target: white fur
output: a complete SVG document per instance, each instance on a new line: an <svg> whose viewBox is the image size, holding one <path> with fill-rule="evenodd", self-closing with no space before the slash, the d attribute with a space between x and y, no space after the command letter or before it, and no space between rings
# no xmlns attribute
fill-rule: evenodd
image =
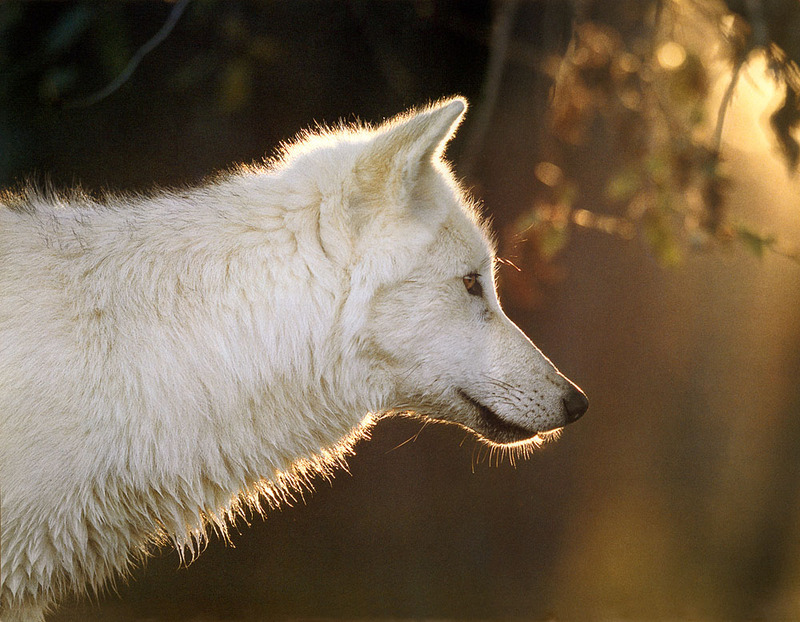
<svg viewBox="0 0 800 622"><path fill-rule="evenodd" d="M347 128L306 135L266 167L245 167L199 188L138 197L108 197L102 204L82 195L7 194L0 210L0 483L2 534L0 612L4 621L41 620L46 609L66 593L100 589L154 545L169 541L195 555L210 525L222 534L235 514L279 499L310 476L339 464L375 414L408 411L461 423L493 441L535 443L543 432L566 424L563 398L572 387L501 312L494 292L491 244L440 156L466 105L454 99L374 128ZM528 432L529 440L509 436L484 422L476 401ZM462 277L478 272L485 296L469 295Z"/></svg>

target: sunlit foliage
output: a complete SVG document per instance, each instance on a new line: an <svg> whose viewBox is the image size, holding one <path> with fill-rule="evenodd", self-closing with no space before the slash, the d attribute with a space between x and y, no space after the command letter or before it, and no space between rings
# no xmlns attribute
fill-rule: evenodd
<svg viewBox="0 0 800 622"><path fill-rule="evenodd" d="M566 54L548 63L554 81L550 125L553 139L547 158L535 168L542 196L531 213L524 214L516 227L534 240L540 254L546 258L561 250L574 227L587 227L625 238L642 237L663 264L677 263L688 249L739 240L757 255L771 250L798 259L796 252L775 237L729 219L725 199L725 152L720 148L725 116L735 91L741 69L756 50L766 54L775 80L785 86L785 102L771 117L772 128L790 169L796 169L800 148L791 131L800 123L800 72L796 61L800 46L800 29L786 29L786 19L800 20L800 6L795 2L713 2L706 0L663 0L607 2L574 2L576 21ZM602 177L598 188L584 188L577 182L589 152ZM728 80L719 110L710 110L711 87L715 80Z"/></svg>

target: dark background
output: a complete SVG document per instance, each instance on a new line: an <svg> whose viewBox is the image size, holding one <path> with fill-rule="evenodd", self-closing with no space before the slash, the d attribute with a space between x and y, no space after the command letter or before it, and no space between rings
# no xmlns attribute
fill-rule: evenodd
<svg viewBox="0 0 800 622"><path fill-rule="evenodd" d="M333 482L319 481L313 494L241 526L230 547L215 539L189 568L180 568L176 552L165 549L113 590L63 606L52 620L262 620L278 618L629 619L793 619L800 614L800 266L774 253L759 259L734 244L687 252L680 263L665 269L648 242L577 228L566 247L547 263L528 259L513 236L501 235L503 253L523 270L501 273L501 297L510 316L590 398L590 412L561 437L523 462L495 464L471 437L454 428L397 420L382 421ZM174 5L167 3L3 3L0 7L0 181L6 186L29 180L59 188L79 184L91 192L190 184L238 162L259 160L304 127L345 119L377 122L415 105L460 93L474 104L447 154L502 233L535 204L542 189L534 170L552 144L547 115L553 79L546 60L567 50L575 5L556 1L520 2L513 16L513 48L499 69L490 67L492 24L504 3L447 1L385 2L228 2L192 1L165 41L150 53L120 90L90 106L74 106L118 75L135 52L163 25ZM738 144L735 125L725 145L729 208L792 241L800 235L797 183L769 142ZM585 209L602 200L597 177L615 158L599 134L570 153ZM737 114L758 121L761 111L742 108Z"/></svg>

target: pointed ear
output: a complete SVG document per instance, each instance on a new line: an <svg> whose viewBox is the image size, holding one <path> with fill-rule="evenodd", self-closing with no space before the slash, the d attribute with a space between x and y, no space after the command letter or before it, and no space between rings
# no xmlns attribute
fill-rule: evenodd
<svg viewBox="0 0 800 622"><path fill-rule="evenodd" d="M467 107L466 99L457 97L436 104L426 109L397 117L380 126L360 157L357 167L359 173L374 183L382 179L383 190L393 187L409 189L415 182L424 166L440 158L445 146L455 132Z"/></svg>
<svg viewBox="0 0 800 622"><path fill-rule="evenodd" d="M388 123L384 141L402 157L405 156L407 167L412 167L441 156L445 146L455 132L467 107L466 102L463 98L455 98L440 103L415 114Z"/></svg>

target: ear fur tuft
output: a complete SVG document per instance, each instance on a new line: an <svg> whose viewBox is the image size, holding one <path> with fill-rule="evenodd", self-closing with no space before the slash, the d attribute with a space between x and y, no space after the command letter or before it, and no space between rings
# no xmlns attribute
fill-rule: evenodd
<svg viewBox="0 0 800 622"><path fill-rule="evenodd" d="M467 104L465 99L458 97L435 104L426 110L411 118L408 123L418 122L424 129L424 133L420 138L421 146L427 145L423 152L423 156L440 158L446 145L454 134L467 108Z"/></svg>
<svg viewBox="0 0 800 622"><path fill-rule="evenodd" d="M441 101L426 108L395 117L377 128L376 133L360 159L359 168L370 177L372 173L383 179L387 186L398 185L407 189L413 185L424 165L439 159L445 147L457 128L467 108L467 101L459 96L451 99Z"/></svg>
<svg viewBox="0 0 800 622"><path fill-rule="evenodd" d="M409 160L417 160L418 164L427 159L432 159L440 156L446 145L455 132L467 107L466 100L459 97L437 103L420 111L414 111L387 123L388 130L386 134L389 143L401 153L405 150Z"/></svg>

